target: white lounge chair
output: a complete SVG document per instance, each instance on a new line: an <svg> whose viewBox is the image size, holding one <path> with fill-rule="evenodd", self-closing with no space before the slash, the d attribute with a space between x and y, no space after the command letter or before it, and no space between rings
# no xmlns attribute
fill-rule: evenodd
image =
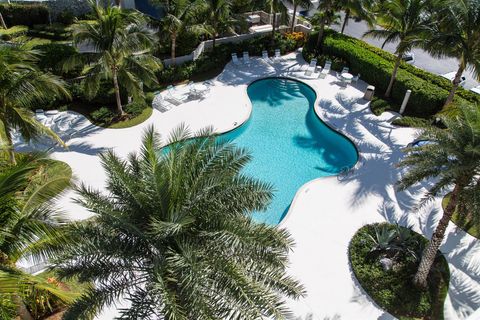
<svg viewBox="0 0 480 320"><path fill-rule="evenodd" d="M269 61L270 59L268 55L268 51L267 50L263 50L262 53L262 57L264 60Z"/></svg>
<svg viewBox="0 0 480 320"><path fill-rule="evenodd" d="M281 59L281 54L280 49L275 49L275 57L274 55L275 60L277 60Z"/></svg>
<svg viewBox="0 0 480 320"><path fill-rule="evenodd" d="M349 68L348 67L344 67L341 72L341 74L346 73L350 72L349 71Z"/></svg>
<svg viewBox="0 0 480 320"><path fill-rule="evenodd" d="M352 82L358 83L358 79L359 80L361 75L360 74L359 72L357 75L352 78Z"/></svg>
<svg viewBox="0 0 480 320"><path fill-rule="evenodd" d="M305 72L306 77L307 76L310 76L315 72L317 63L317 59L312 59L310 63Z"/></svg>
<svg viewBox="0 0 480 320"><path fill-rule="evenodd" d="M185 99L180 97L176 95L176 89L173 85L169 85L167 88L167 93L164 99L175 105L179 105L183 103Z"/></svg>
<svg viewBox="0 0 480 320"><path fill-rule="evenodd" d="M248 64L250 63L249 54L247 51L244 51L243 54L243 63Z"/></svg>
<svg viewBox="0 0 480 320"><path fill-rule="evenodd" d="M319 76L319 77L323 79L324 78L329 74L331 67L332 62L329 60L328 59L325 63L325 65L322 70Z"/></svg>
<svg viewBox="0 0 480 320"><path fill-rule="evenodd" d="M164 112L170 110L172 106L173 105L164 100L162 95L160 94L162 93L158 93L155 97L152 102L152 106L157 110L163 113Z"/></svg>
<svg viewBox="0 0 480 320"><path fill-rule="evenodd" d="M238 57L236 53L232 53L231 55L232 59L232 61L235 65L239 65L240 63L238 59Z"/></svg>

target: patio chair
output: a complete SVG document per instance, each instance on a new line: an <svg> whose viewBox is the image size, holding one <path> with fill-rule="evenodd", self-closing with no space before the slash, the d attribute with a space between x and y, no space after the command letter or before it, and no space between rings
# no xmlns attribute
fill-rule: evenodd
<svg viewBox="0 0 480 320"><path fill-rule="evenodd" d="M156 95L152 102L152 106L157 110L163 113L164 112L170 110L172 106L172 104L168 103L164 100L162 95L160 93Z"/></svg>
<svg viewBox="0 0 480 320"><path fill-rule="evenodd" d="M274 55L275 60L280 60L281 58L281 53L280 49L275 49L275 57Z"/></svg>
<svg viewBox="0 0 480 320"><path fill-rule="evenodd" d="M331 67L332 62L329 60L328 59L325 63L325 65L322 70L319 76L319 77L323 79L324 78L325 78L327 74L329 74Z"/></svg>
<svg viewBox="0 0 480 320"><path fill-rule="evenodd" d="M353 81L356 85L358 83L358 79L359 80L361 75L359 74L361 73L358 74L352 78L352 83Z"/></svg>
<svg viewBox="0 0 480 320"><path fill-rule="evenodd" d="M238 59L238 57L236 53L232 53L231 55L232 59L232 61L235 65L239 65L240 63Z"/></svg>
<svg viewBox="0 0 480 320"><path fill-rule="evenodd" d="M184 101L185 100L175 95L176 91L176 89L173 85L169 85L167 88L167 94L165 98L165 100L166 100L175 105L179 105L183 103Z"/></svg>
<svg viewBox="0 0 480 320"><path fill-rule="evenodd" d="M349 68L348 67L344 67L341 72L341 74L346 73L350 72L349 71Z"/></svg>
<svg viewBox="0 0 480 320"><path fill-rule="evenodd" d="M270 60L268 55L268 51L267 50L263 50L262 53L262 57L265 61L269 61Z"/></svg>
<svg viewBox="0 0 480 320"><path fill-rule="evenodd" d="M249 54L247 51L244 51L243 54L243 63L248 64L250 63Z"/></svg>
<svg viewBox="0 0 480 320"><path fill-rule="evenodd" d="M312 59L310 63L305 72L306 77L307 76L310 76L315 72L317 63L317 59Z"/></svg>

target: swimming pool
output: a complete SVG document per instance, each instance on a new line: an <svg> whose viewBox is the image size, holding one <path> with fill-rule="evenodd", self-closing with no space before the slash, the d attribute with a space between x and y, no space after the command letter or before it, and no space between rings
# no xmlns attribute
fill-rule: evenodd
<svg viewBox="0 0 480 320"><path fill-rule="evenodd" d="M252 113L249 120L238 128L223 135L228 139L232 139L237 146L244 147L251 152L253 159L245 169L245 173L266 182L273 184L275 191L274 198L266 212L254 213L254 220L274 225L278 224L287 212L297 190L305 183L319 177L335 175L340 172L342 168L354 166L358 158L355 146L345 137L326 126L316 115L314 109L316 94L312 88L298 81L282 78L268 78L253 82L246 91L252 103Z"/></svg>

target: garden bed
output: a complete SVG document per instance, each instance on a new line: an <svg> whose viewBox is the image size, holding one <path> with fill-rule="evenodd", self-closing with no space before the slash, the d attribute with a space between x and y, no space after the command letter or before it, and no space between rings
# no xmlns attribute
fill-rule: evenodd
<svg viewBox="0 0 480 320"><path fill-rule="evenodd" d="M442 255L438 256L428 278L428 290L421 290L414 286L412 281L417 269L420 257L424 247L428 240L421 235L406 228L384 223L367 225L359 229L352 239L349 246L349 257L353 273L362 287L378 306L398 318L403 319L433 319L438 320L443 319L443 308L448 288L449 278L449 270L447 261Z"/></svg>

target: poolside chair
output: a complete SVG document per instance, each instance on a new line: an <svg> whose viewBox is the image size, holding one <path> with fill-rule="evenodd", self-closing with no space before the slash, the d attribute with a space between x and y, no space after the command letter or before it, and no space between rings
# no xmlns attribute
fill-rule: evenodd
<svg viewBox="0 0 480 320"><path fill-rule="evenodd" d="M269 61L270 60L268 55L268 51L267 50L263 50L262 53L262 57L265 61Z"/></svg>
<svg viewBox="0 0 480 320"><path fill-rule="evenodd" d="M350 72L349 71L349 68L348 67L344 67L341 72L341 74L346 73Z"/></svg>
<svg viewBox="0 0 480 320"><path fill-rule="evenodd" d="M323 79L324 78L329 74L331 67L332 62L329 60L328 59L325 63L325 65L322 70L319 76L319 77Z"/></svg>
<svg viewBox="0 0 480 320"><path fill-rule="evenodd" d="M231 55L232 59L232 61L235 65L239 65L240 63L238 59L238 57L236 53L232 53Z"/></svg>
<svg viewBox="0 0 480 320"><path fill-rule="evenodd" d="M281 58L281 53L280 49L275 49L275 53L274 58L276 60L280 60Z"/></svg>
<svg viewBox="0 0 480 320"><path fill-rule="evenodd" d="M176 89L173 85L169 85L167 88L167 94L164 99L175 105L179 105L183 103L185 99L182 98L175 95L176 91Z"/></svg>
<svg viewBox="0 0 480 320"><path fill-rule="evenodd" d="M359 79L360 79L360 73L358 74L352 78L352 82L356 82L354 83L357 84Z"/></svg>
<svg viewBox="0 0 480 320"><path fill-rule="evenodd" d="M164 100L162 95L160 93L156 95L152 102L152 106L157 110L163 113L163 112L167 111L171 109L172 105L168 103Z"/></svg>
<svg viewBox="0 0 480 320"><path fill-rule="evenodd" d="M249 55L248 51L244 51L243 54L243 63L248 64L250 63Z"/></svg>
<svg viewBox="0 0 480 320"><path fill-rule="evenodd" d="M312 59L310 63L305 72L306 77L307 76L310 76L315 72L317 63L317 59Z"/></svg>

